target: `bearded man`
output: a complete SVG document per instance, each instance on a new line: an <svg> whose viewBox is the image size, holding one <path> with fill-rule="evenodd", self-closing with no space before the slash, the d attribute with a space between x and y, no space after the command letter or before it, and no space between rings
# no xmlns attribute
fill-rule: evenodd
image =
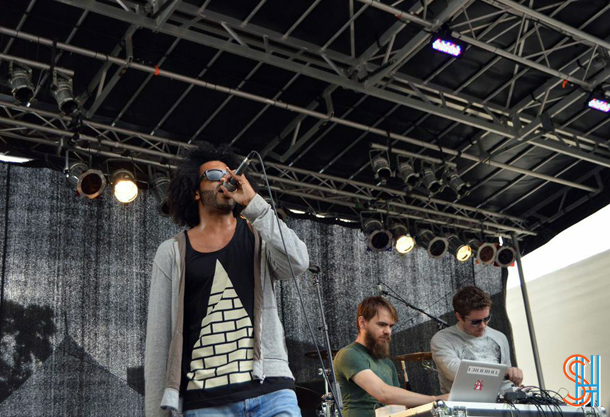
<svg viewBox="0 0 610 417"><path fill-rule="evenodd" d="M343 412L344 417L370 417L375 415L375 409L382 405L403 405L407 407L414 407L441 399L447 400L447 395L441 396L432 396L415 393L400 387L398 376L395 366L389 358L392 329L398 319L397 311L394 306L381 296L365 298L358 306L356 323L358 332L356 341L340 350L335 358L335 368L337 380L341 389L344 407Z"/></svg>

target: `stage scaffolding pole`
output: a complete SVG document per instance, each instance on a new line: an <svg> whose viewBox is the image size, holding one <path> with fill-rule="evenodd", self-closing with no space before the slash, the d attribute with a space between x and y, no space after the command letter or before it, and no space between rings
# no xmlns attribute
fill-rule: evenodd
<svg viewBox="0 0 610 417"><path fill-rule="evenodd" d="M536 368L536 372L538 379L538 384L541 389L545 389L545 385L543 375L534 327L529 301L528 293L522 266L522 260L518 240L516 234L511 233L514 248L516 252L516 257L517 265L520 281L521 291L525 309L527 323L530 336L530 340Z"/></svg>

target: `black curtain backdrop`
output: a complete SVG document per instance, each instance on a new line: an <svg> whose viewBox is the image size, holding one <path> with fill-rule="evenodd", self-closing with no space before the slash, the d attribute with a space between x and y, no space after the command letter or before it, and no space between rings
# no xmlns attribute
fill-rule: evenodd
<svg viewBox="0 0 610 417"><path fill-rule="evenodd" d="M142 191L134 203L126 206L116 202L108 188L97 200L81 199L60 173L46 169L34 169L0 164L0 416L143 416L143 359L150 269L157 246L179 230L167 219L158 214L152 193ZM357 230L305 220L288 219L288 223L307 244L312 261L322 267L321 287L332 348L338 349L356 339L355 314L357 303L364 297L378 294L377 284L381 280L409 302L453 324L451 297L459 286L475 284L491 294L494 301L492 326L513 338L505 310L506 270L470 263L458 264L449 254L440 260L430 260L421 248L403 257L393 253L371 253L366 251L363 234ZM304 353L314 349L298 299L295 282L287 281L275 285L281 319L284 323L291 366L299 385L317 388L321 386L318 361L304 357ZM390 298L399 311L400 319L393 331L392 355L429 350L429 340L438 328L426 317ZM316 294L310 273L298 277L305 307L319 345L324 344ZM438 393L436 376L416 362L406 365L414 390L425 393Z"/></svg>

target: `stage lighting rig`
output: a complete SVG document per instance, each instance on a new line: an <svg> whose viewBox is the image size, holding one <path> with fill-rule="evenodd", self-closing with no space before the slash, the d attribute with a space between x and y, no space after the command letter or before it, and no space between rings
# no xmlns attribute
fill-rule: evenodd
<svg viewBox="0 0 610 417"><path fill-rule="evenodd" d="M391 225L390 229L394 240L394 249L400 254L404 254L409 253L413 249L415 245L415 240L409 235L408 229L405 225L401 223L396 222Z"/></svg>
<svg viewBox="0 0 610 417"><path fill-rule="evenodd" d="M66 75L59 73L56 70L53 74L53 81L51 87L51 92L56 101L61 112L66 115L75 115L79 110L78 102L76 100L73 93L73 84L72 79Z"/></svg>
<svg viewBox="0 0 610 417"><path fill-rule="evenodd" d="M133 174L129 171L125 169L119 169L114 171L111 177L111 183L114 188L114 197L120 202L126 204L134 201L138 194L138 188Z"/></svg>
<svg viewBox="0 0 610 417"><path fill-rule="evenodd" d="M599 111L606 113L610 113L610 86L606 86L596 90L589 96L588 103L588 107L592 108Z"/></svg>
<svg viewBox="0 0 610 417"><path fill-rule="evenodd" d="M165 217L170 216L170 210L168 200L168 191L170 180L168 176L161 174L157 174L152 181L153 185L153 194L157 202L157 209L160 214Z"/></svg>
<svg viewBox="0 0 610 417"><path fill-rule="evenodd" d="M469 260L472 255L472 250L471 246L463 242L457 235L452 235L447 238L449 247L449 252L455 257L458 262L465 262Z"/></svg>
<svg viewBox="0 0 610 417"><path fill-rule="evenodd" d="M90 199L94 199L101 195L104 190L106 186L106 179L104 175L100 170L92 169L86 169L78 178L77 185L77 191L80 196L85 197Z"/></svg>
<svg viewBox="0 0 610 417"><path fill-rule="evenodd" d="M496 244L488 242L483 242L478 248L476 254L477 255L476 259L478 263L485 264L493 264L496 258L497 250Z"/></svg>
<svg viewBox="0 0 610 417"><path fill-rule="evenodd" d="M372 169L375 176L375 179L385 184L392 175L392 171L390 167L389 159L386 152L381 151L370 151L369 156L371 163Z"/></svg>
<svg viewBox="0 0 610 417"><path fill-rule="evenodd" d="M423 166L421 176L423 186L427 189L430 195L434 195L440 191L442 186L442 181L436 178L434 167L430 166Z"/></svg>
<svg viewBox="0 0 610 417"><path fill-rule="evenodd" d="M397 175L403 182L407 186L411 187L415 187L419 179L419 174L415 172L412 161L406 160L400 161L399 159L397 171Z"/></svg>
<svg viewBox="0 0 610 417"><path fill-rule="evenodd" d="M34 86L32 82L32 69L27 66L27 65L13 61L11 61L9 65L9 83L13 97L22 105L28 104L33 97L34 93Z"/></svg>
<svg viewBox="0 0 610 417"><path fill-rule="evenodd" d="M420 247L425 248L430 258L437 259L442 257L447 252L448 248L448 242L446 238L442 237L435 236L433 232L429 230L425 229L420 231L417 235L417 243Z"/></svg>
<svg viewBox="0 0 610 417"><path fill-rule="evenodd" d="M445 181L449 187L456 195L458 199L468 195L470 186L470 184L465 182L458 176L457 172L453 169L448 169L450 170L445 171Z"/></svg>
<svg viewBox="0 0 610 417"><path fill-rule="evenodd" d="M391 247L392 243L392 233L386 229L382 221L378 218L373 217L365 218L361 218L362 229L367 239L367 245L370 250L374 252L385 251Z"/></svg>
<svg viewBox="0 0 610 417"><path fill-rule="evenodd" d="M511 265L515 262L516 258L516 251L512 247L508 246L502 246L498 248L496 256L495 261L496 266L503 267L507 267Z"/></svg>

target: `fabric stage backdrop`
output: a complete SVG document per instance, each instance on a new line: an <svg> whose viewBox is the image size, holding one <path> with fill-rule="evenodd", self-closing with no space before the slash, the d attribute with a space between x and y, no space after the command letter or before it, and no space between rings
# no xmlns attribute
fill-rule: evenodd
<svg viewBox="0 0 610 417"><path fill-rule="evenodd" d="M147 304L151 264L158 245L179 231L170 221L157 213L155 200L151 193L142 191L134 203L124 206L114 199L109 188L96 200L81 199L60 173L46 169L31 169L0 164L0 252L1 256L0 297L0 416L143 416L143 360ZM357 303L364 297L378 294L378 281L390 287L404 300L453 324L452 295L459 286L475 284L491 294L494 301L492 327L502 331L513 341L505 309L505 270L473 263L459 264L449 255L440 260L431 260L421 248L403 257L393 253L371 253L366 251L364 237L360 231L306 220L288 219L288 223L307 244L312 262L323 267L320 277L324 308L333 349L338 349L356 340L355 315ZM281 319L284 323L291 366L299 385L317 389L321 386L318 360L306 358L304 353L315 349L308 332L294 282L286 281L275 285ZM393 331L392 355L429 350L429 340L438 329L427 317L390 298L399 311L400 319ZM318 302L311 275L307 273L297 279L318 346L324 345ZM414 391L426 393L438 393L436 375L418 363L409 363L407 368Z"/></svg>

